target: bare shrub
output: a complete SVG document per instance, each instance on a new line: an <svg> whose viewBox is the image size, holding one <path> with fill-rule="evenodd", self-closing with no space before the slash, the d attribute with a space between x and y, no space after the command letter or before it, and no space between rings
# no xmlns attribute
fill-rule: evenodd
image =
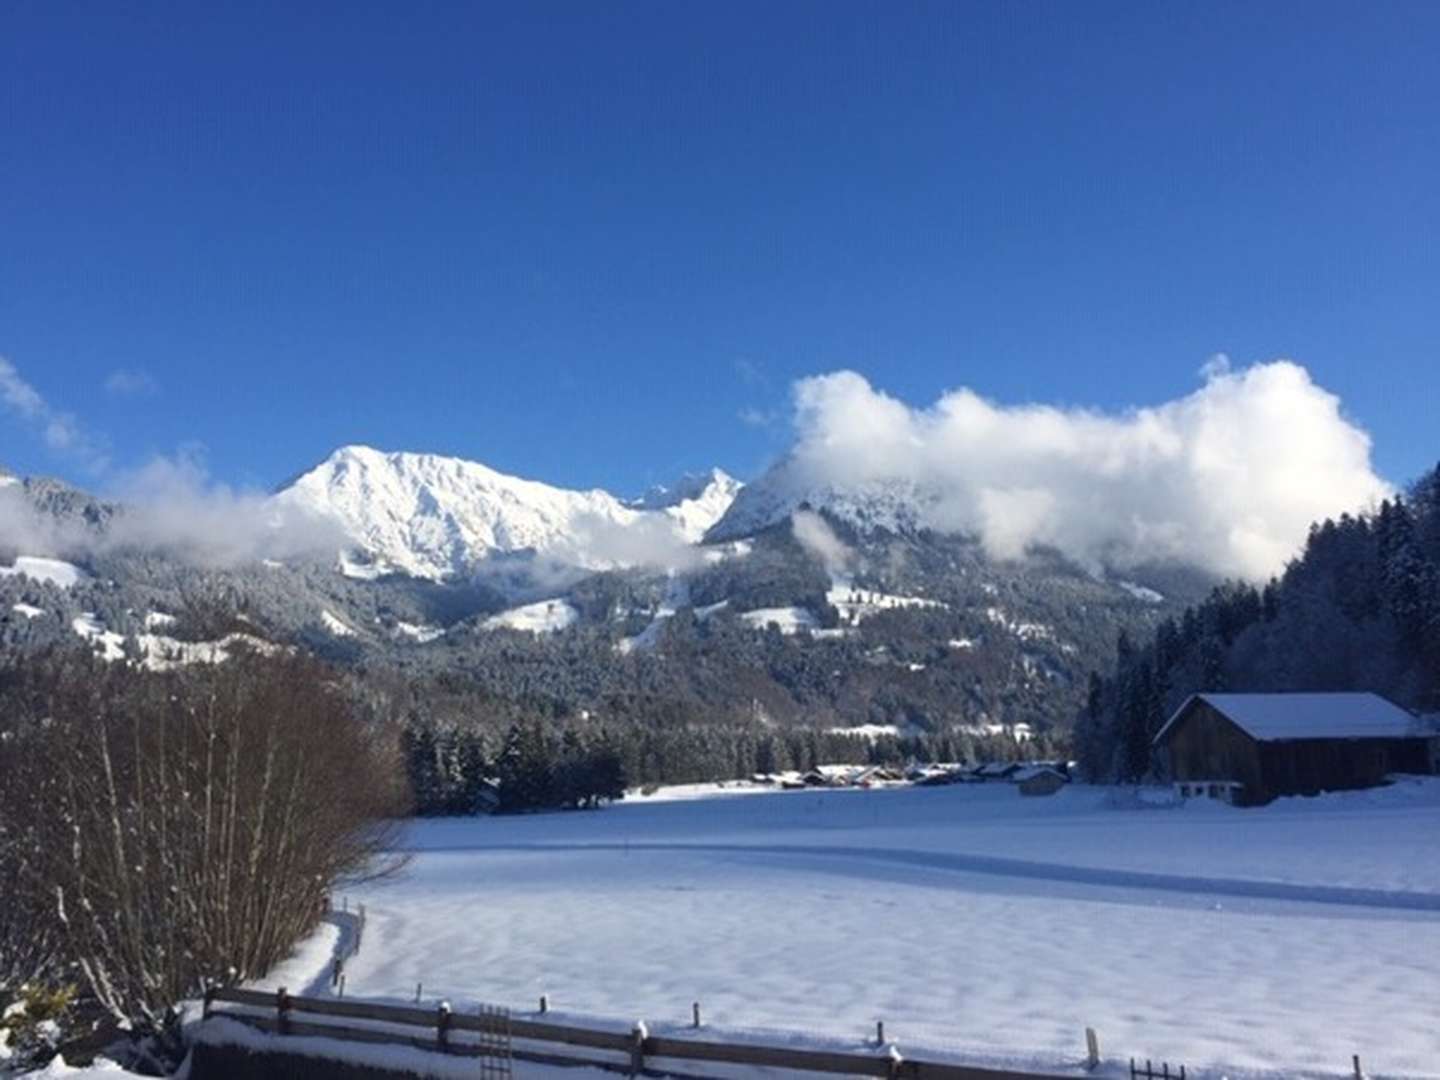
<svg viewBox="0 0 1440 1080"><path fill-rule="evenodd" d="M220 665L199 665L164 675L58 657L21 679L22 691L10 694L13 732L3 753L24 775L23 792L7 778L0 813L20 840L23 892L95 998L112 1016L159 1027L167 1008L198 989L203 979L244 979L276 965L316 922L327 893L339 881L386 871L394 816L405 808L400 769L386 735L357 721L328 668L304 656L246 654Z"/></svg>

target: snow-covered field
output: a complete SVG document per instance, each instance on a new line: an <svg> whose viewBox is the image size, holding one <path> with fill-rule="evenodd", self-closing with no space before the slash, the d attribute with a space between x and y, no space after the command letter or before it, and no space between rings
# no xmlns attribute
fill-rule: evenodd
<svg viewBox="0 0 1440 1080"><path fill-rule="evenodd" d="M1355 1052L1373 1076L1437 1076L1440 1068L1440 782L1411 781L1386 789L1238 810L1202 803L1164 809L1117 791L1074 786L1051 798L1022 798L1008 785L778 793L690 788L629 801L600 812L417 822L408 831L414 859L402 878L351 894L370 909L365 944L348 966L349 994L412 1000L417 983L456 1002L487 1000L528 1012L544 992L558 1013L682 1028L696 999L716 1030L859 1048L879 1018L902 1051L982 1062L1073 1067L1083 1054L1083 1028L1097 1028L1105 1057L1183 1061L1193 1075L1347 1076Z"/></svg>

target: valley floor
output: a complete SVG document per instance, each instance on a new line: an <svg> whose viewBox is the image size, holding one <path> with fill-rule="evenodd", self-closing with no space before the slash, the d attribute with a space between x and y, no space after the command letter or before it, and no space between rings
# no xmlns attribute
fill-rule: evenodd
<svg viewBox="0 0 1440 1080"><path fill-rule="evenodd" d="M986 1063L1073 1067L1082 1056L1084 1027L1097 1028L1105 1057L1183 1061L1193 1074L1346 1076L1357 1052L1371 1075L1438 1076L1440 1068L1440 782L1406 781L1389 788L1242 810L1201 803L1162 809L1122 791L1074 786L1051 798L1021 798L1010 785L771 793L689 790L621 803L602 812L415 822L407 833L413 860L403 877L352 894L370 913L364 943L347 968L349 994L413 1000L416 985L457 1005L484 1000L529 1013L544 992L560 1017L588 1016L682 1032L698 999L708 1025L729 1033L858 1048L880 1018L902 1052Z"/></svg>

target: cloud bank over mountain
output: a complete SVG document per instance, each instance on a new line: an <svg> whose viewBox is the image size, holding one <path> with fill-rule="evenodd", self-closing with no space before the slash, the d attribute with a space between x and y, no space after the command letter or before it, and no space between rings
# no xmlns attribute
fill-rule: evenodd
<svg viewBox="0 0 1440 1080"><path fill-rule="evenodd" d="M1116 414L1050 405L998 405L967 387L948 392L929 407L914 407L885 394L856 372L842 371L800 380L794 387L796 443L769 483L785 485L791 504L807 498L807 493L880 489L916 491L921 522L939 531L976 533L994 557L1016 558L1035 545L1053 546L1089 565L1125 566L1161 558L1193 563L1219 573L1257 579L1278 572L1303 542L1311 521L1366 507L1392 491L1371 467L1369 435L1343 414L1338 397L1316 384L1302 366L1284 359L1233 371L1221 357L1204 367L1202 387L1178 400ZM772 491L769 506L784 505ZM767 481L753 485L758 499Z"/></svg>

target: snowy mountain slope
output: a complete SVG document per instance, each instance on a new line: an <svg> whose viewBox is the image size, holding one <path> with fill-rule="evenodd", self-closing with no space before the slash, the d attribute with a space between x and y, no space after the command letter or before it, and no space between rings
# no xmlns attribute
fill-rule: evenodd
<svg viewBox="0 0 1440 1080"><path fill-rule="evenodd" d="M720 469L713 469L705 473L685 475L674 487L656 487L632 504L636 509L661 511L675 521L683 537L690 543L699 543L710 529L724 516L744 485Z"/></svg>
<svg viewBox="0 0 1440 1080"><path fill-rule="evenodd" d="M657 524L665 526L678 545L696 543L727 510L740 484L718 470L673 494L663 506L627 504L604 490L573 491L507 475L475 462L429 454L381 452L361 445L341 448L315 468L297 478L274 497L277 503L316 512L338 522L352 542L376 561L364 574L388 570L434 580L468 576L488 557L529 552L568 566L597 570L626 565L630 548L623 539L629 530L654 531Z"/></svg>
<svg viewBox="0 0 1440 1080"><path fill-rule="evenodd" d="M785 458L754 482L737 492L727 510L706 535L707 542L717 542L747 537L783 521L800 508L818 509L864 533L881 529L893 533L919 532L929 509L939 498L908 481L880 482L871 480L841 487L827 482L814 482L796 462Z"/></svg>

